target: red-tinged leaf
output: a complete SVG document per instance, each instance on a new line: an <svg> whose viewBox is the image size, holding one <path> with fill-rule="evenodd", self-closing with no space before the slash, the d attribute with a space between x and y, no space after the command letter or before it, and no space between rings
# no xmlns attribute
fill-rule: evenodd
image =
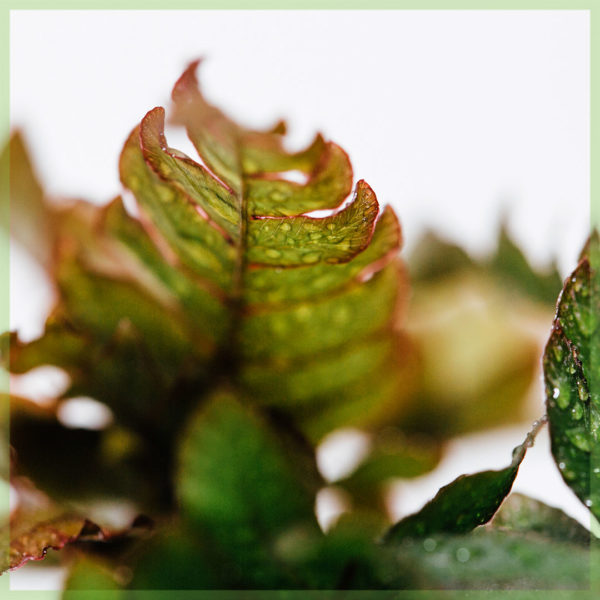
<svg viewBox="0 0 600 600"><path fill-rule="evenodd" d="M32 560L42 560L50 549L59 550L66 545L76 541L93 540L102 540L106 538L106 533L95 524L82 517L66 515L31 525L25 525L18 523L11 523L11 537L10 546L2 559L0 570L5 571L11 569L15 569Z"/></svg>

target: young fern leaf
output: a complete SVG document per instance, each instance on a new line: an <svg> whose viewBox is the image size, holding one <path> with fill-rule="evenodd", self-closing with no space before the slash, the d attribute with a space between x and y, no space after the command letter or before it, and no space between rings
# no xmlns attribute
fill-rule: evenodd
<svg viewBox="0 0 600 600"><path fill-rule="evenodd" d="M358 181L352 203L324 218L310 217L305 212L339 207L350 190L353 174L346 154L334 144L324 142L320 136L304 151L289 154L282 148L282 125L268 132L253 132L238 126L205 101L197 87L193 63L179 80L173 92L177 121L183 124L206 166L168 147L164 132L164 109L152 109L129 137L120 159L121 182L133 192L140 206L178 260L193 273L202 287L228 309L208 318L212 335L218 329L212 366L221 372L226 362L227 376L258 404L282 408L294 414L308 434L317 438L336 426L375 422L394 403L401 407L400 370L402 345L392 327L405 279L396 255L401 241L398 222L389 208L377 221L379 207L374 193L364 181ZM359 408L355 401L352 411L335 412L336 404L352 405L352 390L359 390L362 399L367 388L372 392ZM296 170L309 174L305 184L285 180L280 171ZM330 419L318 420L310 409L325 402L333 408Z"/></svg>
<svg viewBox="0 0 600 600"><path fill-rule="evenodd" d="M225 394L250 423L255 412L268 423L316 441L340 426L379 427L403 411L410 346L395 329L406 288L404 269L397 255L402 241L398 222L391 208L381 212L373 190L363 181L358 181L352 201L342 206L353 185L349 159L339 147L317 136L307 149L292 154L283 148L283 124L263 133L239 127L206 102L198 90L192 64L174 90L176 118L185 125L203 161L193 160L166 146L163 109L152 109L126 141L119 164L122 183L136 198L139 217L133 217L120 196L100 209L80 201L59 207L46 201L39 185L35 185L34 221L47 224L49 236L41 259L56 290L57 301L42 337L24 344L15 333L6 336L11 348L2 354L2 364L18 375L50 363L67 371L71 383L43 417L28 412L15 421L16 473L34 478L44 490L63 499L67 489L74 499L88 499L86 477L81 477L81 490L70 485L68 469L39 470L42 464L62 464L61 450L74 436L84 441L85 455L72 454L73 461L100 465L114 476L100 477L93 491L100 496L126 497L151 514L173 514L178 483L172 477L181 434L192 413L204 415L215 395ZM90 396L109 406L113 421L104 431L70 430L58 419L62 401L75 396ZM318 488L312 487L305 513L317 531L312 501ZM307 180L302 184L287 180L284 175L289 170L302 172ZM300 455L314 467L314 449L301 445ZM306 212L336 209L328 217L314 218ZM196 519L209 529L215 526L209 513ZM33 173L23 152L24 168L13 173ZM23 235L20 241L35 245L35 236ZM25 226L30 210L22 205ZM244 559L253 560L250 547ZM280 531L274 516L273 531Z"/></svg>

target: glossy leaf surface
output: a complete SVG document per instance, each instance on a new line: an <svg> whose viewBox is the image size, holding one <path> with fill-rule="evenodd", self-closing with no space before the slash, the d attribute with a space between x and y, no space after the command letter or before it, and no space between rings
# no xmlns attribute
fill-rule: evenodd
<svg viewBox="0 0 600 600"><path fill-rule="evenodd" d="M498 530L482 528L469 534L459 535L432 536L423 541L408 540L401 546L399 562L401 566L404 559L406 565L418 565L412 586L417 589L473 589L498 590L516 590L531 589L540 590L577 589L589 589L589 577L590 569L588 548L573 544L557 542L540 537Z"/></svg>
<svg viewBox="0 0 600 600"><path fill-rule="evenodd" d="M590 534L584 527L558 509L519 494L512 494L504 503L490 523L466 535L435 535L425 538L404 540L397 548L399 563L413 569L413 587L449 589L484 589L488 590L563 589L588 589L590 584Z"/></svg>
<svg viewBox="0 0 600 600"><path fill-rule="evenodd" d="M463 475L439 490L436 496L423 507L420 511L401 520L390 529L384 538L387 543L393 543L406 538L415 538L443 533L466 533L487 522L492 518L510 491L527 449L532 443L544 420L536 423L523 444L513 449L513 459L510 465L504 469L495 471L485 471L469 475Z"/></svg>
<svg viewBox="0 0 600 600"><path fill-rule="evenodd" d="M598 387L600 380L600 256L598 234L594 232L583 252L579 264L573 273L566 281L558 302L556 316L552 332L544 353L544 368L546 399L553 455L563 478L583 503L590 508L596 518L600 517L600 469L598 452L600 437L600 393Z"/></svg>

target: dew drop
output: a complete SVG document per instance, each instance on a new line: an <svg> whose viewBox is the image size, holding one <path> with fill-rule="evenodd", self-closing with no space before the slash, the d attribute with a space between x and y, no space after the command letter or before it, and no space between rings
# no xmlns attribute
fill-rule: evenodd
<svg viewBox="0 0 600 600"><path fill-rule="evenodd" d="M557 403L560 409L565 409L569 406L571 398L569 393L561 393L559 389L559 393L555 398Z"/></svg>
<svg viewBox="0 0 600 600"><path fill-rule="evenodd" d="M564 462L560 462L558 465L558 466L561 471L565 469L566 466Z"/></svg>
<svg viewBox="0 0 600 600"><path fill-rule="evenodd" d="M467 548L463 547L462 547L457 550L456 555L457 560L462 563L466 563L470 558L470 552Z"/></svg>
<svg viewBox="0 0 600 600"><path fill-rule="evenodd" d="M578 403L577 403L572 407L571 412L571 416L572 416L574 420L579 420L582 418L583 414L583 407Z"/></svg>
<svg viewBox="0 0 600 600"><path fill-rule="evenodd" d="M307 264L313 264L319 261L320 257L320 254L316 252L306 254L302 257L302 261Z"/></svg>
<svg viewBox="0 0 600 600"><path fill-rule="evenodd" d="M267 257L275 259L280 257L281 256L281 252L275 249L266 249L265 253Z"/></svg>
<svg viewBox="0 0 600 600"><path fill-rule="evenodd" d="M582 402L586 402L588 400L589 396L588 392L585 385L582 382L578 381L577 383L578 393L579 397Z"/></svg>
<svg viewBox="0 0 600 600"><path fill-rule="evenodd" d="M552 397L555 399L559 397L560 393L560 391L558 387L555 387L553 388Z"/></svg>
<svg viewBox="0 0 600 600"><path fill-rule="evenodd" d="M580 450L587 452L591 452L591 444L589 436L586 432L582 431L579 429L571 429L566 431L566 435L570 442Z"/></svg>
<svg viewBox="0 0 600 600"><path fill-rule="evenodd" d="M593 505L593 501L589 498L585 500L585 504L587 507L591 507Z"/></svg>
<svg viewBox="0 0 600 600"><path fill-rule="evenodd" d="M436 549L437 543L433 538L428 538L424 540L423 545L424 549L428 552L431 552Z"/></svg>

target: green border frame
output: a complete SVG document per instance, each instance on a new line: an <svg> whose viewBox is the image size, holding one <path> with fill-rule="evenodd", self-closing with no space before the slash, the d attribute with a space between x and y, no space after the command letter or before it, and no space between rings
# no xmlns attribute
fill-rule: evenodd
<svg viewBox="0 0 600 600"><path fill-rule="evenodd" d="M385 9L410 10L575 10L590 11L590 225L600 228L600 201L598 197L600 186L600 102L596 108L593 102L600 97L600 0L284 0L171 0L167 10L202 9L237 10L246 9L288 9L319 10L330 9L381 10ZM388 592L352 591L348 592L224 591L136 591L125 597L135 600L270 600L381 600L386 597L407 600L593 600L600 597L600 540L596 540L592 548L590 590L574 591L543 590L535 591L408 591ZM10 10L112 10L165 10L167 1L160 0L0 0L0 81L5 82L0 87L0 139L7 139L10 126L9 84L10 78ZM9 240L0 234L0 332L9 330ZM0 577L0 599L5 600L53 600L59 596L56 591L10 591L10 576ZM107 591L90 591L66 593L67 600L117 600L117 596ZM0 172L0 198L8 196L8 167ZM0 488L0 506L9 506L8 488ZM0 404L0 423L8 423L8 404ZM0 392L8 390L8 377L0 370ZM8 438L6 430L0 433L3 444ZM0 213L0 218L8 218L7 213ZM0 539L0 545L7 542Z"/></svg>

